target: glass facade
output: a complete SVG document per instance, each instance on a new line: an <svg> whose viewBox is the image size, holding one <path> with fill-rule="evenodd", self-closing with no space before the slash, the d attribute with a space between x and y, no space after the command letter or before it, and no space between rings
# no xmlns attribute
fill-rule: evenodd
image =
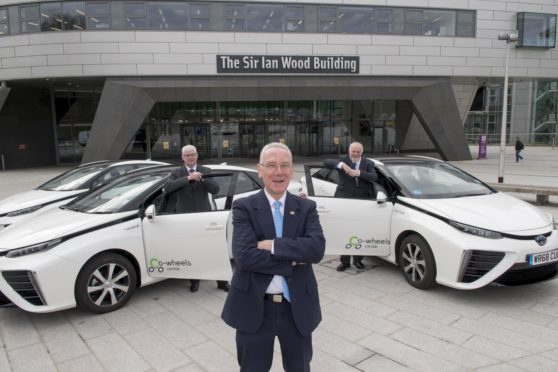
<svg viewBox="0 0 558 372"><path fill-rule="evenodd" d="M75 30L169 30L257 32L306 32L413 35L463 37L475 37L475 10L458 10L377 6L362 6L303 4L205 2L163 1L55 1L0 7L0 36L27 33Z"/></svg>
<svg viewBox="0 0 558 372"><path fill-rule="evenodd" d="M290 147L294 155L309 156L342 152L346 152L350 143L355 140L362 142L366 153L385 153L395 142L395 101L261 101L259 102L194 102L157 103L126 150L126 157L149 157L155 159L178 159L181 147L187 144L195 144L201 158L227 158L232 157L253 158L258 156L261 149L267 142L282 142Z"/></svg>

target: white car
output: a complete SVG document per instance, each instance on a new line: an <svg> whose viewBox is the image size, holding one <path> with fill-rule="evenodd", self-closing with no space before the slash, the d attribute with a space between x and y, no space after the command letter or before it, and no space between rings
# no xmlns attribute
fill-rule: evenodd
<svg viewBox="0 0 558 372"><path fill-rule="evenodd" d="M527 284L552 278L557 274L558 250L558 235L553 217L528 203L491 188L479 180L448 163L436 159L416 156L373 159L379 177L375 186L377 194L375 200L364 200L333 197L338 179L338 171L325 168L321 165L307 165L301 183L306 185L309 198L316 201L321 223L326 237L326 254L377 256L399 266L407 281L414 287L426 289L438 284L460 289L476 289L492 283L503 285Z"/></svg>
<svg viewBox="0 0 558 372"><path fill-rule="evenodd" d="M152 167L131 172L103 186L96 188L65 205L28 218L0 232L0 305L14 304L25 310L33 312L49 312L78 306L99 313L111 311L124 305L133 294L136 287L147 285L166 278L185 278L229 280L232 275L230 260L230 247L226 240L231 228L230 211L233 199L249 195L260 190L263 186L255 170L225 165L210 166L214 174L203 176L212 178L219 184L220 192L211 198L214 210L206 212L177 213L170 200L177 200L164 190L170 173L176 166ZM298 183L291 183L289 190L296 193L302 185Z"/></svg>
<svg viewBox="0 0 558 372"><path fill-rule="evenodd" d="M64 204L95 187L108 182L114 178L133 170L150 166L168 164L162 162L146 160L131 160L129 161L102 161L84 164L67 171L32 190L18 193L0 201L0 230L14 223L35 213Z"/></svg>

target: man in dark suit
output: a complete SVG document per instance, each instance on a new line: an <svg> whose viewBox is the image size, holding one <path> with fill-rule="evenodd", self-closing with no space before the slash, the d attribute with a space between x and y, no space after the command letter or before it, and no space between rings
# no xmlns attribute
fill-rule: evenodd
<svg viewBox="0 0 558 372"><path fill-rule="evenodd" d="M339 182L334 197L344 198L365 199L372 199L375 195L375 191L373 182L377 180L377 174L374 168L374 163L370 160L362 157L363 151L363 145L358 142L352 142L349 147L349 154L339 160L333 159L327 159L323 162L325 167L332 169L337 169L339 176ZM350 256L346 255L339 256L341 262L336 271L343 271L350 267ZM362 262L363 256L353 256L353 264L359 269L365 268Z"/></svg>
<svg viewBox="0 0 558 372"><path fill-rule="evenodd" d="M215 194L219 191L219 187L213 179L209 178L204 178L203 175L211 173L211 169L203 166L197 163L198 157L196 147L192 145L187 145L182 148L182 158L184 165L172 171L169 183L165 186L165 191L169 196L167 203L171 213L186 213L206 211L212 210L210 198L210 194ZM199 288L199 280L191 279L190 292L196 292ZM218 288L228 292L229 286L226 281L217 281Z"/></svg>
<svg viewBox="0 0 558 372"><path fill-rule="evenodd" d="M314 201L290 194L286 190L293 175L292 156L288 147L280 143L271 143L262 148L258 170L265 187L262 191L248 197L239 199L233 204L233 235L232 246L236 266L222 314L224 321L236 330L237 357L241 372L268 372L272 364L275 336L279 339L284 370L293 372L310 371L310 363L312 356L312 345L311 334L321 320L321 314L317 284L312 265L322 259L325 249L325 240Z"/></svg>

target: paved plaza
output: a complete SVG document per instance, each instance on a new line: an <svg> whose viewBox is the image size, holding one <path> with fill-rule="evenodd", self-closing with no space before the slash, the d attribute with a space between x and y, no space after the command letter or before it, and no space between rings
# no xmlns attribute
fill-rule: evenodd
<svg viewBox="0 0 558 372"><path fill-rule="evenodd" d="M342 273L336 271L338 257L326 256L321 264L315 265L324 319L314 334L313 371L551 371L558 371L558 280L520 287L488 287L472 291L460 291L439 286L429 291L420 291L408 285L396 267L379 259L365 258L366 270L357 270L353 267ZM75 309L49 314L31 314L16 308L0 308L0 371L28 372L69 371L237 371L234 331L219 318L226 294L217 289L214 281L202 281L198 293L190 293L188 280L167 280L139 290L123 309L104 315L94 315ZM523 162L514 162L513 149L509 146L506 157L504 182L545 186L558 185L558 150L547 147L526 147ZM31 188L61 172L65 168L52 167L39 169L0 171L0 198ZM488 159L454 163L484 181L496 183L498 171L498 147L488 147ZM549 205L542 207L558 218L558 197L551 197ZM272 371L282 371L280 352L277 344ZM301 176L301 163L312 159L296 159L297 177ZM534 203L535 195L516 195ZM238 165L255 166L255 161ZM477 149L472 147L474 158Z"/></svg>

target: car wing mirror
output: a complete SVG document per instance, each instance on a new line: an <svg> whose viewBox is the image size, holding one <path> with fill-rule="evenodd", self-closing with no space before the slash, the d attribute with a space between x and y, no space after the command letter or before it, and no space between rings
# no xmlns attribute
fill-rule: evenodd
<svg viewBox="0 0 558 372"><path fill-rule="evenodd" d="M154 204L150 204L146 209L144 213L148 220L149 219L153 219L156 215L155 209L155 205Z"/></svg>
<svg viewBox="0 0 558 372"><path fill-rule="evenodd" d="M378 204L382 204L386 202L387 200L387 195L382 191L378 191L377 193L376 200Z"/></svg>

